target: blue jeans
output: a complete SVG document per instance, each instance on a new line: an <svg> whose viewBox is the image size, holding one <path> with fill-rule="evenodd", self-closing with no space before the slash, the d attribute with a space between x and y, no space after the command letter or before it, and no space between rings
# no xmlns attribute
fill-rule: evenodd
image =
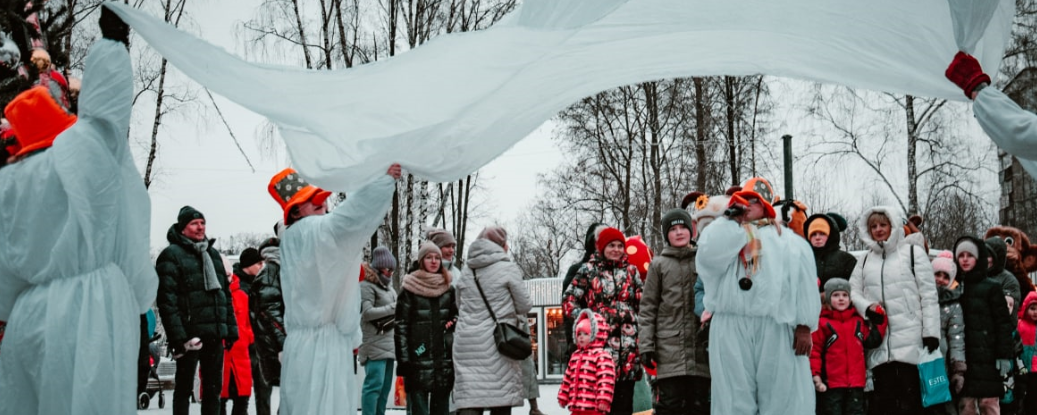
<svg viewBox="0 0 1037 415"><path fill-rule="evenodd" d="M386 410L387 401L394 379L394 361L389 359L381 360L369 360L364 364L365 374L362 390L361 402L363 415L384 415Z"/></svg>

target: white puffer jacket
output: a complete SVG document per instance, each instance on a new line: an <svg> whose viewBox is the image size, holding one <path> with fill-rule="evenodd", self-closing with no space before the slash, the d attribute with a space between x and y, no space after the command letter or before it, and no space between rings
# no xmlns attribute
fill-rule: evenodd
<svg viewBox="0 0 1037 415"><path fill-rule="evenodd" d="M864 212L859 222L862 238L869 247L868 253L857 264L850 278L852 302L862 316L871 304L880 303L885 310L889 321L887 335L880 347L867 351L867 365L869 369L884 363L895 361L910 364L918 364L923 337L939 338L941 333L938 297L931 263L923 248L905 239L902 217L890 207L874 207ZM873 241L867 228L867 218L874 212L885 214L892 225L891 234L885 243ZM914 270L910 269L914 255Z"/></svg>

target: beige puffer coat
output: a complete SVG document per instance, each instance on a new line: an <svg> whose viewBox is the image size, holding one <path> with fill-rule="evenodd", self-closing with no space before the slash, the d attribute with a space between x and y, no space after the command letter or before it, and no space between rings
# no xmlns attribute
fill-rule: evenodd
<svg viewBox="0 0 1037 415"><path fill-rule="evenodd" d="M485 239L478 239L469 246L467 266L456 285L459 319L454 335L453 356L455 379L453 394L455 405L457 409L486 408L523 405L523 394L520 362L501 355L496 348L493 336L495 325L474 281L477 276L488 301L500 322L518 325L519 319L525 319L531 307L529 298L523 280L522 272L500 245Z"/></svg>
<svg viewBox="0 0 1037 415"><path fill-rule="evenodd" d="M887 335L880 346L867 352L867 365L869 369L884 363L895 361L910 364L918 364L923 337L939 338L941 333L938 297L931 263L924 249L905 239L902 216L890 207L874 207L865 211L860 220L861 237L869 248L868 252L857 264L850 279L852 301L858 312L863 316L870 305L878 303L885 309L889 320ZM884 242L876 242L871 238L867 228L867 219L873 212L884 213L892 224L890 237ZM915 267L912 272L912 254Z"/></svg>

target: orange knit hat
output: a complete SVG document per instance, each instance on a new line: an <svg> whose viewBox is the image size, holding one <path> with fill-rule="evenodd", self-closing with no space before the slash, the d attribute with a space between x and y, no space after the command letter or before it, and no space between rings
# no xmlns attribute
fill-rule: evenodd
<svg viewBox="0 0 1037 415"><path fill-rule="evenodd" d="M50 147L56 137L74 124L77 118L63 110L54 99L46 87L38 86L23 92L14 98L6 107L4 111L5 116L9 121L20 149L14 156L21 156L34 151Z"/></svg>

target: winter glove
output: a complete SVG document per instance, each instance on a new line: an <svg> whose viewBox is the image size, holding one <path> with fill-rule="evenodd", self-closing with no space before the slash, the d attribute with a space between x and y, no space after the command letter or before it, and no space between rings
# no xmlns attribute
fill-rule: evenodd
<svg viewBox="0 0 1037 415"><path fill-rule="evenodd" d="M929 353L933 353L935 350L939 349L940 343L938 338L932 337L923 337L922 341L925 348L927 349Z"/></svg>
<svg viewBox="0 0 1037 415"><path fill-rule="evenodd" d="M129 26L120 18L106 6L102 6L101 15L99 21L99 25L104 38L120 42L128 46Z"/></svg>
<svg viewBox="0 0 1037 415"><path fill-rule="evenodd" d="M1006 377L1010 372L1012 368L1012 363L1010 359L996 359L996 366L1002 378Z"/></svg>
<svg viewBox="0 0 1037 415"><path fill-rule="evenodd" d="M967 98L972 99L973 97L972 93L978 86L984 83L990 84L991 79L987 74L983 73L980 65L975 58L963 52L958 52L951 63L946 70L945 75L948 79L963 90Z"/></svg>
<svg viewBox="0 0 1037 415"><path fill-rule="evenodd" d="M794 342L793 346L796 356L803 356L809 354L812 347L811 333L809 327L802 325L796 327L794 335Z"/></svg>
<svg viewBox="0 0 1037 415"><path fill-rule="evenodd" d="M411 373L411 365L407 362L397 362L397 366L396 371L397 376L407 378Z"/></svg>
<svg viewBox="0 0 1037 415"><path fill-rule="evenodd" d="M640 354L642 364L649 369L656 369L656 353L651 351L647 351Z"/></svg>
<svg viewBox="0 0 1037 415"><path fill-rule="evenodd" d="M815 388L816 391L821 393L826 392L827 388L827 387L823 382L820 376L813 376L813 381Z"/></svg>
<svg viewBox="0 0 1037 415"><path fill-rule="evenodd" d="M875 308L870 308L866 310L866 316L869 321L870 322L875 325L878 326L884 323L885 319L884 312L880 306Z"/></svg>
<svg viewBox="0 0 1037 415"><path fill-rule="evenodd" d="M964 374L955 374L950 377L952 391L956 394L960 394L964 384Z"/></svg>
<svg viewBox="0 0 1037 415"><path fill-rule="evenodd" d="M230 351L232 348L235 342L234 340L225 339L223 343L224 344L224 348L226 351Z"/></svg>
<svg viewBox="0 0 1037 415"><path fill-rule="evenodd" d="M199 338L196 337L184 343L184 349L187 351L195 351L200 350L203 346L203 344Z"/></svg>

